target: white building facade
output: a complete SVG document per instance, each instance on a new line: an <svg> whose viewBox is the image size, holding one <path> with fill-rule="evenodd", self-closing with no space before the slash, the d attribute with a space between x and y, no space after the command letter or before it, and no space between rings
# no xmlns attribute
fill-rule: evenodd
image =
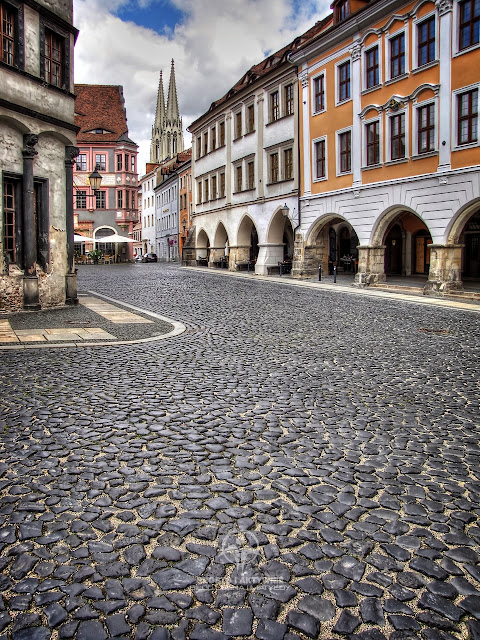
<svg viewBox="0 0 480 640"><path fill-rule="evenodd" d="M142 255L152 252L156 252L156 224L155 217L156 213L155 202L156 168L143 176L139 182L140 185L139 200L141 200L142 210L141 214L142 232Z"/></svg>
<svg viewBox="0 0 480 640"><path fill-rule="evenodd" d="M155 187L155 208L156 242L158 261L164 262L179 261L179 242L178 209L179 179L178 174L175 172L167 176L165 180Z"/></svg>

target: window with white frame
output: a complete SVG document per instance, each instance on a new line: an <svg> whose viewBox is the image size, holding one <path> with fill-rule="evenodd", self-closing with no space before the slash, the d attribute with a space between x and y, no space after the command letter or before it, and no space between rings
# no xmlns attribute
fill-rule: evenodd
<svg viewBox="0 0 480 640"><path fill-rule="evenodd" d="M255 175L254 160L251 160L247 162L247 189L251 190L255 188Z"/></svg>
<svg viewBox="0 0 480 640"><path fill-rule="evenodd" d="M421 155L431 153L436 150L436 137L435 114L436 110L434 101L429 103L418 105L414 111L415 141L416 144L415 153Z"/></svg>
<svg viewBox="0 0 480 640"><path fill-rule="evenodd" d="M216 149L217 145L216 130L216 126L214 125L211 129L211 150L213 151Z"/></svg>
<svg viewBox="0 0 480 640"><path fill-rule="evenodd" d="M456 147L473 146L479 145L478 127L479 121L478 104L479 84L458 90L454 92L454 111L456 119L455 127L456 135Z"/></svg>
<svg viewBox="0 0 480 640"><path fill-rule="evenodd" d="M365 141L364 148L364 166L369 167L378 165L381 161L380 129L380 119L374 119L376 120L369 121L364 124L364 137Z"/></svg>
<svg viewBox="0 0 480 640"><path fill-rule="evenodd" d="M466 49L480 43L480 4L479 0L464 0L459 3L459 13L458 17L459 21L459 50Z"/></svg>
<svg viewBox="0 0 480 640"><path fill-rule="evenodd" d="M270 102L270 122L274 122L280 118L280 111L279 92L280 91L276 90L271 93L269 98Z"/></svg>
<svg viewBox="0 0 480 640"><path fill-rule="evenodd" d="M351 71L350 60L342 62L336 66L337 72L337 104L343 102L350 100L351 96Z"/></svg>
<svg viewBox="0 0 480 640"><path fill-rule="evenodd" d="M211 197L214 201L217 197L217 178L216 174L211 176L211 192L212 190ZM186 209L186 193L184 197L185 205L184 209L185 207Z"/></svg>
<svg viewBox="0 0 480 640"><path fill-rule="evenodd" d="M284 112L286 116L294 114L294 87L293 83L288 83L284 88Z"/></svg>
<svg viewBox="0 0 480 640"><path fill-rule="evenodd" d="M337 132L336 131L337 145L337 175L351 173L352 149L351 150L352 138L352 132L351 127Z"/></svg>
<svg viewBox="0 0 480 640"><path fill-rule="evenodd" d="M202 202L202 183L201 181L197 181L197 204L201 204Z"/></svg>
<svg viewBox="0 0 480 640"><path fill-rule="evenodd" d="M283 150L283 180L289 180L293 178L293 148L288 148Z"/></svg>
<svg viewBox="0 0 480 640"><path fill-rule="evenodd" d="M313 141L313 155L314 163L313 161L314 173L313 180L316 181L325 180L327 177L327 138L323 137Z"/></svg>
<svg viewBox="0 0 480 640"><path fill-rule="evenodd" d="M379 56L379 45L374 45L365 51L364 56L365 80L364 86L366 90L372 89L380 85L381 81L381 70Z"/></svg>
<svg viewBox="0 0 480 640"><path fill-rule="evenodd" d="M404 159L406 158L406 114L404 112L389 116L389 132L390 136L389 153L389 160L394 161Z"/></svg>
<svg viewBox="0 0 480 640"><path fill-rule="evenodd" d="M324 111L326 107L326 95L325 76L325 72L312 79L312 105L313 113L316 114Z"/></svg>
<svg viewBox="0 0 480 640"><path fill-rule="evenodd" d="M400 31L388 38L386 50L387 56L387 74L389 81L404 75L406 71L406 48L405 31Z"/></svg>
<svg viewBox="0 0 480 640"><path fill-rule="evenodd" d="M279 181L279 156L278 151L274 151L276 152L270 153L269 160L269 171L270 183L275 183Z"/></svg>
<svg viewBox="0 0 480 640"><path fill-rule="evenodd" d="M234 169L235 173L235 188L236 192L241 192L243 188L243 169L242 164L237 164Z"/></svg>
<svg viewBox="0 0 480 640"><path fill-rule="evenodd" d="M246 123L247 133L252 133L255 129L255 123L254 104L250 104L247 106L246 115Z"/></svg>
<svg viewBox="0 0 480 640"><path fill-rule="evenodd" d="M225 197L225 172L221 172L219 178L220 178L219 189L219 198L221 198Z"/></svg>
<svg viewBox="0 0 480 640"><path fill-rule="evenodd" d="M414 28L413 34L414 56L416 52L416 66L421 67L435 61L437 56L437 44L436 25L437 23L435 14L425 17L417 22Z"/></svg>
<svg viewBox="0 0 480 640"><path fill-rule="evenodd" d="M240 138L242 135L242 113L243 112L239 111L235 113L234 118L234 139Z"/></svg>

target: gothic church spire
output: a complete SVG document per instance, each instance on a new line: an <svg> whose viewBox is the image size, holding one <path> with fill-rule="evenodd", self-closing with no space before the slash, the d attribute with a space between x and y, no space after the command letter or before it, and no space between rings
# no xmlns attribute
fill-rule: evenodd
<svg viewBox="0 0 480 640"><path fill-rule="evenodd" d="M154 126L152 128L152 135L150 157L150 162L155 163L160 163L166 159L184 150L182 123L182 119L179 112L175 76L174 61L172 58L167 104L165 109L164 91L163 86L163 74L161 70L157 97L157 101Z"/></svg>

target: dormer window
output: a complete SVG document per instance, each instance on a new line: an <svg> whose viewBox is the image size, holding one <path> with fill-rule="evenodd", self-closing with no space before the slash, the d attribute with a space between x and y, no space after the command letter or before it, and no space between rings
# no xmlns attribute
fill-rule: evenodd
<svg viewBox="0 0 480 640"><path fill-rule="evenodd" d="M350 13L349 0L340 0L335 7L335 22L339 22L342 21L348 17Z"/></svg>
<svg viewBox="0 0 480 640"><path fill-rule="evenodd" d="M106 130L102 128L96 128L86 132L86 133L93 134L108 134L113 132Z"/></svg>

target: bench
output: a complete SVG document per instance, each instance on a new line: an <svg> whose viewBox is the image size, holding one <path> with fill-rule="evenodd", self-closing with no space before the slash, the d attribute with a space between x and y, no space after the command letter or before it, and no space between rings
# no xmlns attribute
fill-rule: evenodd
<svg viewBox="0 0 480 640"><path fill-rule="evenodd" d="M243 270L250 271L254 271L255 269L255 262L253 261L249 261L245 262L237 262L236 265L236 270L239 271L245 271Z"/></svg>

